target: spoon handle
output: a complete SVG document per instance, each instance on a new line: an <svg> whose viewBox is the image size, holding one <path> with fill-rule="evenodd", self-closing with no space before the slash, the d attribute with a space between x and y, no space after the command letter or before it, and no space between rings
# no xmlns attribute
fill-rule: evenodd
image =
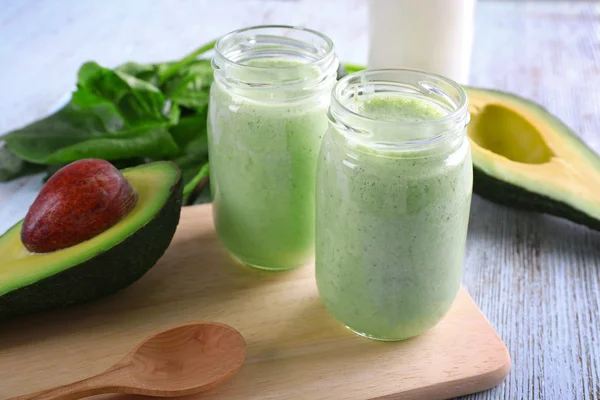
<svg viewBox="0 0 600 400"><path fill-rule="evenodd" d="M119 393L119 386L114 384L114 380L110 379L113 371L108 371L102 374L69 384L33 393L12 398L8 400L75 400L91 396L108 393Z"/></svg>

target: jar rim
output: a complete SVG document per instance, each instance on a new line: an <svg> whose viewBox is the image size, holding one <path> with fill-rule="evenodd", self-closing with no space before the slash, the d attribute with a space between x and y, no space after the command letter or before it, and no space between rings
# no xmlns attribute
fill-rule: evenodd
<svg viewBox="0 0 600 400"><path fill-rule="evenodd" d="M338 81L335 85L332 92L332 101L344 110L359 119L380 124L394 125L396 126L400 125L408 127L414 126L415 127L426 125L442 125L454 122L458 123L465 118L465 126L469 123L468 102L468 98L466 92L461 85L450 79L441 75L417 69L401 68L387 68L385 69L366 69L347 75ZM456 91L458 97L458 101L451 111L439 118L415 121L401 121L376 118L354 111L345 104L342 99L342 90L350 86L349 80L360 78L364 82L376 83L378 81L369 81L367 78L387 73L388 74L410 74L421 75L425 78L434 78L446 84ZM402 83L401 79L393 82L396 83Z"/></svg>
<svg viewBox="0 0 600 400"><path fill-rule="evenodd" d="M338 81L332 90L329 114L330 122L339 133L354 141L375 149L390 151L407 151L452 148L464 139L467 126L470 120L467 94L459 84L443 76L416 69L366 69L346 76ZM393 93L430 102L446 110L448 113L439 118L405 121L373 117L351 107L352 99L377 94L389 95Z"/></svg>
<svg viewBox="0 0 600 400"><path fill-rule="evenodd" d="M228 57L223 50L224 43L228 40L237 35L255 30L282 29L288 29L292 31L305 32L315 36L323 40L327 44L326 52L319 57L303 64L301 66L309 66L318 64L323 62L323 61L335 56L335 48L333 40L326 35L318 31L308 28L291 25L281 25L273 24L271 25L257 25L243 28L232 31L224 35L218 39L214 47L215 53L228 62L240 67L258 70L274 69L281 70L288 70L300 67L300 65L288 66L265 66L249 65L241 63ZM275 36L286 37L282 35L277 35Z"/></svg>

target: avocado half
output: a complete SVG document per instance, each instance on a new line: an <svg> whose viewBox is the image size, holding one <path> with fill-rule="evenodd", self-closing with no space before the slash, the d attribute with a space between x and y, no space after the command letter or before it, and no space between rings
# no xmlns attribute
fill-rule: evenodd
<svg viewBox="0 0 600 400"><path fill-rule="evenodd" d="M581 140L569 127L536 103L512 94L499 91L467 87L471 119L467 132L471 140L474 172L474 192L490 200L513 207L551 214L600 230L600 157Z"/></svg>
<svg viewBox="0 0 600 400"><path fill-rule="evenodd" d="M127 169L121 171L138 194L138 202L131 212L115 225L91 239L71 247L50 253L37 254L29 253L20 240L22 220L0 237L0 319L87 302L104 297L128 286L144 275L158 260L169 246L178 224L181 210L183 187L180 170L175 164L168 162L157 162Z"/></svg>

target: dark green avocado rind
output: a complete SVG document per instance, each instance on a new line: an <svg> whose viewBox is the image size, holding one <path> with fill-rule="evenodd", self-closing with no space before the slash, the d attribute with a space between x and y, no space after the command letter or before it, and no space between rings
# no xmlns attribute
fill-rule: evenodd
<svg viewBox="0 0 600 400"><path fill-rule="evenodd" d="M68 268L59 273L0 296L0 321L22 315L84 303L105 297L127 287L139 279L154 266L169 246L179 221L183 194L183 183L180 173L177 182L172 186L170 196L158 213L142 227L115 246L78 265Z"/></svg>
<svg viewBox="0 0 600 400"><path fill-rule="evenodd" d="M473 173L473 189L475 193L482 197L499 204L530 211L545 213L559 217L565 218L574 222L585 225L594 230L600 230L600 221L580 210L558 200L532 192L522 187L507 183L487 174L476 166L474 164Z"/></svg>

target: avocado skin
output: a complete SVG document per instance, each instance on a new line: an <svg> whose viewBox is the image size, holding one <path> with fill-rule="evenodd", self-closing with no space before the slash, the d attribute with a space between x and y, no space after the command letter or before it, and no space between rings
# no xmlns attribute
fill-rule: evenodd
<svg viewBox="0 0 600 400"><path fill-rule="evenodd" d="M72 305L85 303L105 297L127 287L139 279L154 266L169 246L179 221L183 194L183 184L181 175L171 190L171 195L158 213L142 227L118 244L86 261L69 268L59 273L0 296L0 321L18 316L53 309L63 308Z"/></svg>
<svg viewBox="0 0 600 400"><path fill-rule="evenodd" d="M600 230L600 221L577 209L563 202L530 191L518 186L505 182L487 174L475 165L473 166L473 191L480 196L498 204L529 211L545 213L570 220L576 223L581 224L595 230Z"/></svg>

